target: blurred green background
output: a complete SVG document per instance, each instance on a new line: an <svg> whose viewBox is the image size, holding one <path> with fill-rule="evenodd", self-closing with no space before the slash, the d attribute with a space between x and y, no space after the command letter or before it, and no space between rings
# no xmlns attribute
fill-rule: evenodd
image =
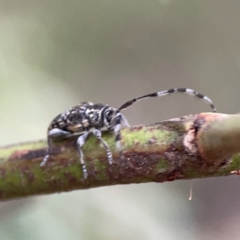
<svg viewBox="0 0 240 240"><path fill-rule="evenodd" d="M235 113L239 111L240 61L240 1L230 0L181 0L118 0L67 0L38 1L34 0L10 1L0 0L0 139L1 145L45 138L48 125L55 115L82 101L89 101L107 103L116 107L135 96L175 87L185 87L192 88L211 97L220 112ZM210 240L239 239L239 227L240 189L239 178L227 177L223 178L193 180L193 201L188 201L189 181L182 181L160 184L145 184L107 187L17 200L0 204L0 240L20 239L43 240L53 239L64 240L68 239L129 240L183 239ZM125 115L131 124L150 123L187 114L211 110L201 101L179 95L174 95L165 98L142 101L126 111Z"/></svg>

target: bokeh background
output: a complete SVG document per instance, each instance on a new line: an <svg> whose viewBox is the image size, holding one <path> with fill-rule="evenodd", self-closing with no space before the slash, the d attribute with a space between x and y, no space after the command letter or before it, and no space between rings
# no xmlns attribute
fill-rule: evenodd
<svg viewBox="0 0 240 240"><path fill-rule="evenodd" d="M13 143L45 138L47 126L55 115L82 101L89 101L107 103L116 107L135 96L175 87L185 87L192 88L211 97L220 112L235 113L239 111L240 63L240 1L230 0L120 0L50 0L32 0L12 1L0 0L0 144L5 145ZM115 186L16 200L0 204L0 240L18 239L45 240L53 239L64 240L68 239L129 240L183 239L210 240L239 239L240 215L240 179L236 177L224 177L193 180L193 201L188 201L189 181L179 181L161 184L151 183L135 185ZM152 99L140 102L124 113L131 124L150 123L187 114L211 110L202 102L179 94L159 99Z"/></svg>

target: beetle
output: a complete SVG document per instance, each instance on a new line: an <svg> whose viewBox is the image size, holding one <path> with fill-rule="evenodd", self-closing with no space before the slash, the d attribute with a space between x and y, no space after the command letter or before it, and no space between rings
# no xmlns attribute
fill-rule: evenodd
<svg viewBox="0 0 240 240"><path fill-rule="evenodd" d="M77 147L79 154L84 177L86 179L88 175L83 153L82 148L86 141L91 132L95 137L99 139L106 151L108 161L110 165L113 163L113 159L111 151L108 145L102 137L102 132L113 132L115 135L116 147L122 157L121 150L121 136L120 131L122 125L129 126L128 121L121 112L123 110L130 107L137 101L153 97L160 97L172 94L173 93L185 93L203 100L211 106L213 112L217 111L215 106L210 98L192 89L186 88L172 88L172 89L156 92L131 99L123 104L119 108L115 108L108 105L99 103L95 104L91 102L83 102L79 105L75 106L68 110L60 114L53 119L48 128L47 134L48 144L48 154L44 158L40 165L41 167L45 166L52 151L52 140L61 138L70 137L77 134L79 136L77 140Z"/></svg>

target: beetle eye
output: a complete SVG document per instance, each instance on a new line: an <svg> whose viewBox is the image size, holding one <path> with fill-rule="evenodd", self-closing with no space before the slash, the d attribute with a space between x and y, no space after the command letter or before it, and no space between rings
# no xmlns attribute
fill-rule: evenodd
<svg viewBox="0 0 240 240"><path fill-rule="evenodd" d="M112 121L112 117L114 113L114 111L112 110L110 110L106 112L106 118L108 122L111 122Z"/></svg>
<svg viewBox="0 0 240 240"><path fill-rule="evenodd" d="M109 117L113 115L113 110L109 110L106 114L107 117Z"/></svg>

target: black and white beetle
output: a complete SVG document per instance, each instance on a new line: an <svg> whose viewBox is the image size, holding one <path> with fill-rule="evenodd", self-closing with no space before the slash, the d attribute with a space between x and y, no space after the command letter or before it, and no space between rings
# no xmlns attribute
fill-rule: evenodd
<svg viewBox="0 0 240 240"><path fill-rule="evenodd" d="M103 131L112 131L115 135L116 147L121 154L121 134L120 136L121 125L129 126L128 122L124 116L120 111L129 107L134 103L138 101L146 98L155 97L160 97L168 95L172 93L185 93L192 96L205 100L211 107L213 112L216 112L216 109L211 99L191 89L185 88L174 88L172 89L166 90L149 94L139 97L133 99L126 102L118 108L113 108L108 105L100 104L94 104L90 102L84 102L79 105L75 106L54 118L50 124L48 131L48 154L44 158L40 165L41 167L45 165L52 151L52 144L51 139L56 139L60 138L69 137L77 134L79 136L77 140L77 147L79 152L80 158L80 162L82 166L84 177L86 179L88 175L83 153L82 148L86 141L89 133L91 133L100 140L106 151L109 164L112 164L112 154L110 149L108 145L101 136Z"/></svg>

